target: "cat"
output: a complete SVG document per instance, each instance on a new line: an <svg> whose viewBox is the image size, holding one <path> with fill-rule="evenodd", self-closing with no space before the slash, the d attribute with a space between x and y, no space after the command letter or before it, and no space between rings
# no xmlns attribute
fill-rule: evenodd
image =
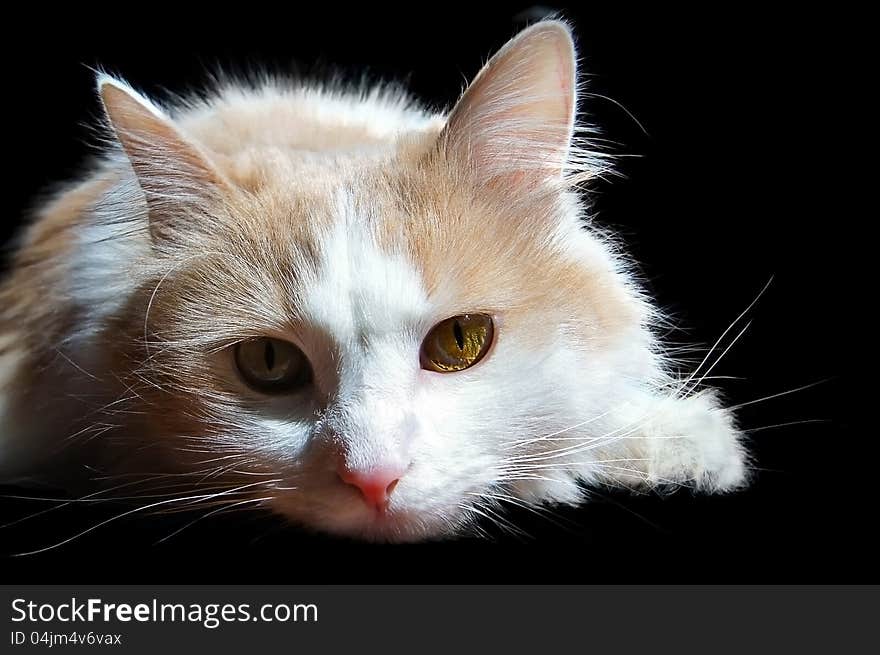
<svg viewBox="0 0 880 655"><path fill-rule="evenodd" d="M699 374L679 375L657 334L665 318L641 287L620 245L588 217L583 188L609 170L609 161L591 147L577 121L578 81L572 28L562 20L543 20L521 31L488 61L448 114L430 113L400 90L309 85L281 80L222 84L213 95L161 107L115 76L97 74L97 90L107 118L108 147L92 170L45 202L21 238L0 295L0 481L101 479L114 494L150 494L149 507L267 507L303 527L376 541L413 541L461 534L506 502L531 506L578 504L597 486L725 492L747 485L748 455L734 418Z"/></svg>

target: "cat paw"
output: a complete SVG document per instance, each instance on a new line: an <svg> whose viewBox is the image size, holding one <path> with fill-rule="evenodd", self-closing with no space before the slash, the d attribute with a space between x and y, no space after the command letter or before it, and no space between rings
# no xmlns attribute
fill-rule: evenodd
<svg viewBox="0 0 880 655"><path fill-rule="evenodd" d="M654 424L648 440L649 448L648 481L656 485L692 485L699 491L716 492L730 491L743 487L747 482L747 453L741 442L742 434L736 427L731 413L722 407L712 392L704 392L687 398L671 402Z"/></svg>

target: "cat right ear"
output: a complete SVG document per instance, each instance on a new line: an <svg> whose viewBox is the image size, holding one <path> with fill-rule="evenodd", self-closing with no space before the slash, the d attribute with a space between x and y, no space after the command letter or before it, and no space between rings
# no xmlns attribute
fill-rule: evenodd
<svg viewBox="0 0 880 655"><path fill-rule="evenodd" d="M149 212L149 230L154 241L173 239L175 234L200 215L205 214L205 209L228 184L196 144L190 142L157 106L123 82L102 73L97 80L98 90L108 119L116 136L128 158L146 198Z"/></svg>
<svg viewBox="0 0 880 655"><path fill-rule="evenodd" d="M549 20L539 22L522 31L490 59L461 97L451 113L444 131L444 142L451 153L461 161L468 163L475 174L490 184L498 180L532 183L561 179L566 166L573 134L576 109L576 57L570 28L563 21Z"/></svg>

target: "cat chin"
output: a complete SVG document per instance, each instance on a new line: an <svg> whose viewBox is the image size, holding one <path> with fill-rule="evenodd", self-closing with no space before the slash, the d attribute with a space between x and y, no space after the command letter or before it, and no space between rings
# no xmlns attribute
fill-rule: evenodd
<svg viewBox="0 0 880 655"><path fill-rule="evenodd" d="M338 504L306 507L279 498L272 508L296 525L318 532L334 536L376 543L408 543L447 538L459 535L470 522L457 506L442 511L436 508L421 510L391 506L381 513L358 500Z"/></svg>
<svg viewBox="0 0 880 655"><path fill-rule="evenodd" d="M417 515L398 513L390 513L380 516L373 516L356 526L349 526L341 530L326 530L331 534L352 538L361 541L377 543L413 543L436 540L457 536L459 532L459 527L451 527L450 523L434 520L427 521Z"/></svg>
<svg viewBox="0 0 880 655"><path fill-rule="evenodd" d="M375 543L413 543L454 537L460 533L455 521L426 520L416 514L396 512L388 512L381 515L364 516L360 521L341 521L335 516L323 517L317 521L310 522L306 527L334 536Z"/></svg>

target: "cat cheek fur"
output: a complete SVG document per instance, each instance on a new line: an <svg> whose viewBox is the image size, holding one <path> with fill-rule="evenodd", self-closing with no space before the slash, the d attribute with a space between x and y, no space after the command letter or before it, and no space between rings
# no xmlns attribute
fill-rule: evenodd
<svg viewBox="0 0 880 655"><path fill-rule="evenodd" d="M0 292L0 479L50 470L50 453L63 452L51 465L74 469L70 448L85 440L83 463L114 462L114 473L153 471L194 482L211 501L270 507L303 525L368 539L409 540L457 533L508 501L517 504L578 503L597 485L726 491L744 484L747 457L732 417L698 376L679 378L654 331L663 319L644 295L619 247L587 219L576 187L608 171L608 163L575 134L575 56L568 26L548 20L523 31L488 62L448 117L423 112L399 91L360 93L268 82L254 87L231 84L210 100L177 106L171 117L123 83L103 75L98 81L115 143L93 174L42 208L23 241ZM243 386L229 358L229 344L266 334L301 345L314 370L314 384L293 396L266 398ZM479 310L497 319L496 343L483 362L457 374L436 374L419 369L419 342L433 325L448 317ZM340 462L366 470L395 458L407 466L381 518L338 475Z"/></svg>

